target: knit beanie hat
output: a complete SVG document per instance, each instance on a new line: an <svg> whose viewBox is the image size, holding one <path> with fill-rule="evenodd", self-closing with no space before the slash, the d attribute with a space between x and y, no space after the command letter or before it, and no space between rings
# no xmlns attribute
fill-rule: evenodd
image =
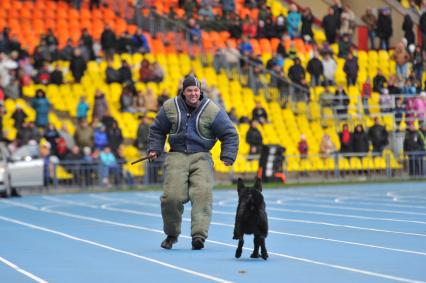
<svg viewBox="0 0 426 283"><path fill-rule="evenodd" d="M183 82L182 92L184 92L187 87L192 86L197 86L201 91L201 82L194 76L190 75L186 77Z"/></svg>

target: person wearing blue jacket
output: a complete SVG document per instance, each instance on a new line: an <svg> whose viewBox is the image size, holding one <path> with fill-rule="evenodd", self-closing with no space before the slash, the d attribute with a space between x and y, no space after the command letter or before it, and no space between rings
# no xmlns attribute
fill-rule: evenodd
<svg viewBox="0 0 426 283"><path fill-rule="evenodd" d="M297 6L293 4L293 5L290 6L290 12L288 13L287 20L287 27L288 35L293 39L299 37L300 37L300 30L302 22L302 19L300 14L298 11Z"/></svg>
<svg viewBox="0 0 426 283"><path fill-rule="evenodd" d="M163 104L150 128L148 140L148 156L152 160L158 157L163 151L167 135L171 150L166 153L164 168L165 173L163 185L163 194L161 198L161 207L164 227L164 231L167 237L161 244L162 248L171 249L181 232L181 226L184 203L192 201L191 223L192 249L197 250L202 249L208 234L212 211L213 165L212 157L210 152L217 140L221 140L221 150L220 159L227 166L231 166L234 162L238 153L239 138L235 127L224 110L218 106L201 92L201 83L195 76L189 75L184 79L181 93L176 97L168 100Z"/></svg>
<svg viewBox="0 0 426 283"><path fill-rule="evenodd" d="M37 127L42 128L46 128L49 122L48 116L50 109L51 104L50 103L46 97L46 95L44 91L40 89L39 88L36 92L36 97L31 101L31 105L34 109L36 112L36 116L35 123Z"/></svg>

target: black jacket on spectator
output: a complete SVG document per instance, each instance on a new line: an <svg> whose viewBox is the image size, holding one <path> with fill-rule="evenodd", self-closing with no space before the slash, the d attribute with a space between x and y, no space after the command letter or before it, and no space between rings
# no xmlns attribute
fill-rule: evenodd
<svg viewBox="0 0 426 283"><path fill-rule="evenodd" d="M386 16L381 13L380 12L377 23L377 36L380 38L387 39L391 37L393 33L392 22L392 20L390 16Z"/></svg>
<svg viewBox="0 0 426 283"><path fill-rule="evenodd" d="M368 136L363 130L360 132L354 131L354 134L353 132L351 142L352 144L352 149L354 153L368 153L369 149L369 141Z"/></svg>
<svg viewBox="0 0 426 283"><path fill-rule="evenodd" d="M417 130L411 131L413 130L407 130L405 135L404 144L404 151L407 152L419 152L424 151L424 145L423 141L419 135L418 131Z"/></svg>
<svg viewBox="0 0 426 283"><path fill-rule="evenodd" d="M79 56L73 56L72 60L71 58L70 69L74 78L77 82L81 82L80 81L83 76L87 66L86 62L82 56L81 55Z"/></svg>
<svg viewBox="0 0 426 283"><path fill-rule="evenodd" d="M386 83L386 78L382 75L377 74L374 78L373 81L373 91L381 93L382 88L384 87L384 83Z"/></svg>
<svg viewBox="0 0 426 283"><path fill-rule="evenodd" d="M313 76L321 76L323 73L323 67L322 63L320 59L313 57L308 63L307 67L307 71Z"/></svg>
<svg viewBox="0 0 426 283"><path fill-rule="evenodd" d="M335 112L339 115L346 115L348 110L348 106L350 102L350 100L345 91L343 89L340 93L339 90L336 90L335 95L333 106L337 108Z"/></svg>
<svg viewBox="0 0 426 283"><path fill-rule="evenodd" d="M109 29L106 29L102 32L101 37L101 42L102 48L104 51L113 49L112 50L116 49L116 37L113 31Z"/></svg>
<svg viewBox="0 0 426 283"><path fill-rule="evenodd" d="M109 146L111 149L111 151L115 154L117 153L119 148L123 141L122 133L120 129L117 127L113 127L107 130L108 142Z"/></svg>
<svg viewBox="0 0 426 283"><path fill-rule="evenodd" d="M369 129L368 134L370 140L371 140L373 147L373 152L380 152L380 154L383 150L383 147L387 145L388 143L388 133L385 127L382 125L375 124Z"/></svg>
<svg viewBox="0 0 426 283"><path fill-rule="evenodd" d="M294 82L300 84L302 80L305 76L305 71L303 67L299 64L295 64L289 68L288 73L288 77Z"/></svg>
<svg viewBox="0 0 426 283"><path fill-rule="evenodd" d="M251 146L259 148L261 145L262 147L263 141L262 136L260 132L257 128L251 127L250 127L246 135L246 142Z"/></svg>
<svg viewBox="0 0 426 283"><path fill-rule="evenodd" d="M115 70L112 66L108 66L106 69L106 81L108 84L116 82L120 82L121 80L119 71Z"/></svg>
<svg viewBox="0 0 426 283"><path fill-rule="evenodd" d="M352 78L356 78L358 74L359 67L358 66L357 58L355 57L351 58L353 59L346 59L343 69L347 76Z"/></svg>
<svg viewBox="0 0 426 283"><path fill-rule="evenodd" d="M125 66L121 66L123 67L120 67L119 72L120 82L123 83L130 81L132 81L132 74L130 68Z"/></svg>
<svg viewBox="0 0 426 283"><path fill-rule="evenodd" d="M406 38L407 42L407 46L408 46L415 43L415 35L413 31L413 27L414 25L410 15L409 16L408 14L404 16L404 21L402 27L403 32L404 30L404 37Z"/></svg>
<svg viewBox="0 0 426 283"><path fill-rule="evenodd" d="M287 58L288 56L288 54L284 45L280 42L277 47L277 51L276 49L277 54L280 54L283 58Z"/></svg>
<svg viewBox="0 0 426 283"><path fill-rule="evenodd" d="M22 126L25 120L28 116L27 115L22 109L18 108L17 108L12 115L12 117L14 120L14 126L16 129L20 129Z"/></svg>
<svg viewBox="0 0 426 283"><path fill-rule="evenodd" d="M51 84L59 85L63 84L63 75L62 71L58 70L54 70L51 74L50 76L50 80L49 80Z"/></svg>
<svg viewBox="0 0 426 283"><path fill-rule="evenodd" d="M301 31L302 37L308 35L312 38L311 39L312 41L314 36L313 33L312 28L313 20L314 20L312 15L306 16L307 15L302 15L302 22Z"/></svg>
<svg viewBox="0 0 426 283"><path fill-rule="evenodd" d="M325 32L327 40L330 43L334 43L335 41L337 31L339 27L339 24L335 15L327 15L323 18L322 25L322 26Z"/></svg>

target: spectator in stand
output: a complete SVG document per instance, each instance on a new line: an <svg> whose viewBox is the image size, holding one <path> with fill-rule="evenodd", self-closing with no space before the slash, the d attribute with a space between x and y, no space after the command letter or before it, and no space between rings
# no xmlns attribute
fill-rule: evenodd
<svg viewBox="0 0 426 283"><path fill-rule="evenodd" d="M140 28L138 28L136 32L132 37L134 49L135 52L139 52L143 54L150 53L150 47L147 39Z"/></svg>
<svg viewBox="0 0 426 283"><path fill-rule="evenodd" d="M359 155L356 155L361 157L366 156L369 151L369 141L368 136L365 132L363 126L359 123L355 128L353 133L352 136L352 148L353 152L358 154Z"/></svg>
<svg viewBox="0 0 426 283"><path fill-rule="evenodd" d="M69 67L75 81L75 82L79 83L81 80L87 67L87 63L81 55L80 49L76 48L74 51L73 57L71 58L70 67Z"/></svg>
<svg viewBox="0 0 426 283"><path fill-rule="evenodd" d="M256 35L256 23L251 19L249 15L248 16L247 14L242 23L242 37L244 40L244 36L246 38L254 38Z"/></svg>
<svg viewBox="0 0 426 283"><path fill-rule="evenodd" d="M294 64L289 68L288 72L288 76L292 82L293 82L300 86L301 84L302 86L302 80L305 79L305 71L303 67L299 58L295 58L294 60ZM296 89L297 94L300 94L299 93L299 89ZM303 98L302 96L299 98ZM297 98L298 95L295 97Z"/></svg>
<svg viewBox="0 0 426 283"><path fill-rule="evenodd" d="M324 74L324 85L328 86L330 85L334 85L335 83L335 76L337 68L337 66L336 62L329 53L326 53L322 62L323 66Z"/></svg>
<svg viewBox="0 0 426 283"><path fill-rule="evenodd" d="M346 124L343 124L342 130L339 134L340 148L340 153L344 154L351 153L353 152L352 143L352 134L349 130L348 124L344 123Z"/></svg>
<svg viewBox="0 0 426 283"><path fill-rule="evenodd" d="M370 114L368 102L372 95L372 88L369 77L367 77L365 82L363 83L361 93L361 97L365 115L369 115Z"/></svg>
<svg viewBox="0 0 426 283"><path fill-rule="evenodd" d="M110 25L107 23L106 22L104 30L101 35L101 40L102 50L103 50L105 54L113 54L117 48L117 41L115 33L112 31Z"/></svg>
<svg viewBox="0 0 426 283"><path fill-rule="evenodd" d="M140 81L141 81L145 83L152 81L153 79L154 74L153 73L150 62L146 59L143 59L141 62L140 71L139 69Z"/></svg>
<svg viewBox="0 0 426 283"><path fill-rule="evenodd" d="M380 96L379 100L381 113L388 113L392 112L393 103L393 99L389 94L389 93L388 89L384 88L382 91L382 93Z"/></svg>
<svg viewBox="0 0 426 283"><path fill-rule="evenodd" d="M350 100L347 94L342 85L339 84L338 87L335 92L335 96L333 105L335 109L336 113L339 118L339 119L346 118L347 118L348 112L348 107L350 103Z"/></svg>
<svg viewBox="0 0 426 283"><path fill-rule="evenodd" d="M98 88L95 93L94 106L93 105L92 119L99 119L99 120L103 118L105 114L108 110L109 109L108 104L105 98L105 96Z"/></svg>
<svg viewBox="0 0 426 283"><path fill-rule="evenodd" d="M394 117L396 125L396 131L399 132L400 130L400 125L405 113L405 107L403 104L403 100L401 97L397 97L395 101Z"/></svg>
<svg viewBox="0 0 426 283"><path fill-rule="evenodd" d="M49 123L47 127L44 132L43 137L50 143L51 147L52 153L56 155L57 153L57 139L60 137L58 132L55 127L52 123Z"/></svg>
<svg viewBox="0 0 426 283"><path fill-rule="evenodd" d="M407 51L403 42L399 42L396 46L394 51L393 58L395 60L396 64L396 72L399 80L404 80L408 78L408 64L410 57Z"/></svg>
<svg viewBox="0 0 426 283"><path fill-rule="evenodd" d="M113 174L115 183L118 183L118 179L120 178L120 167L115 156L114 155L111 151L111 149L107 146L103 148L103 149L100 153L99 160L100 158L101 168L101 173L102 183L108 187L112 186L111 185L109 179L110 173L112 173Z"/></svg>
<svg viewBox="0 0 426 283"><path fill-rule="evenodd" d="M54 71L50 74L50 76L49 83L52 84L59 85L63 84L63 74L59 64L56 64Z"/></svg>
<svg viewBox="0 0 426 283"><path fill-rule="evenodd" d="M94 60L95 58L95 56L93 48L94 44L92 36L89 33L87 29L88 28L83 28L82 31L82 33L79 41L83 43L86 48L89 52L90 56L90 60Z"/></svg>
<svg viewBox="0 0 426 283"><path fill-rule="evenodd" d="M33 98L31 102L31 106L33 107L36 112L36 118L35 122L36 126L40 128L44 128L47 127L48 123L48 116L50 109L51 105L47 98L46 99L46 95L44 91L40 89L38 89L35 94L35 98Z"/></svg>
<svg viewBox="0 0 426 283"><path fill-rule="evenodd" d="M335 43L338 29L339 27L338 17L336 17L335 13L333 8L330 7L327 15L323 18L322 22L322 26L324 30L326 37L328 43L331 44Z"/></svg>
<svg viewBox="0 0 426 283"><path fill-rule="evenodd" d="M75 142L73 137L70 133L66 124L62 124L61 130L59 130L59 134L60 138L62 138L65 142L67 149L70 150L75 146Z"/></svg>
<svg viewBox="0 0 426 283"><path fill-rule="evenodd" d="M373 153L377 153L382 154L384 147L389 143L388 138L388 133L386 129L383 125L380 125L379 117L375 117L374 120L374 124L373 126L369 128L368 135L373 147Z"/></svg>
<svg viewBox="0 0 426 283"><path fill-rule="evenodd" d="M286 36L284 35L280 37L282 38L281 39L277 47L276 52L279 56L280 55L283 59L284 60L289 57L287 51L285 42L286 40Z"/></svg>
<svg viewBox="0 0 426 283"><path fill-rule="evenodd" d="M21 128L25 121L28 116L22 108L20 104L16 104L16 106L15 110L11 116L11 117L14 121L14 126L16 130L19 130ZM1 113L2 115L0 116L3 116L3 113Z"/></svg>
<svg viewBox="0 0 426 283"><path fill-rule="evenodd" d="M309 150L308 144L306 138L307 137L303 134L302 134L298 143L298 149L300 156L301 159L306 159L308 156L308 148Z"/></svg>
<svg viewBox="0 0 426 283"><path fill-rule="evenodd" d="M141 152L146 152L148 143L148 139L150 124L147 117L145 116L139 116L138 119L139 119L139 123L137 131L136 138L134 142L134 146L138 148Z"/></svg>
<svg viewBox="0 0 426 283"><path fill-rule="evenodd" d="M87 63L91 58L91 54L90 51L84 43L84 42L81 38L77 47L79 50L80 48L81 55Z"/></svg>
<svg viewBox="0 0 426 283"><path fill-rule="evenodd" d="M89 107L88 103L86 102L86 98L85 96L81 96L79 102L77 106L77 112L76 110L77 115L77 119L80 121L84 119L87 119L88 112L90 108Z"/></svg>
<svg viewBox="0 0 426 283"><path fill-rule="evenodd" d="M133 99L132 86L130 85L125 85L127 86L123 87L122 92L120 98L120 110L121 112L125 112L134 113L135 111L135 109L133 107L134 103Z"/></svg>
<svg viewBox="0 0 426 283"><path fill-rule="evenodd" d="M419 124L426 124L426 92L422 91L418 96L414 98L414 108Z"/></svg>
<svg viewBox="0 0 426 283"><path fill-rule="evenodd" d="M76 145L80 147L81 148L87 147L91 148L93 145L93 128L89 126L87 120L83 119L83 120L79 121L79 125L78 125L74 134L74 138Z"/></svg>
<svg viewBox="0 0 426 283"><path fill-rule="evenodd" d="M341 58L347 58L348 54L351 53L352 46L350 34L343 34L340 38L338 42L339 50L338 56Z"/></svg>
<svg viewBox="0 0 426 283"><path fill-rule="evenodd" d="M389 45L389 40L391 37L393 33L392 20L390 13L390 8L384 8L379 10L379 14L377 24L377 36L378 36L380 40L379 47L380 49L389 50L390 46Z"/></svg>
<svg viewBox="0 0 426 283"><path fill-rule="evenodd" d="M117 41L117 49L118 53L132 53L134 49L134 44L132 36L126 31L124 31L120 36Z"/></svg>
<svg viewBox="0 0 426 283"><path fill-rule="evenodd" d="M348 4L346 4L343 9L340 20L340 35L348 35L349 41L352 42L352 37L354 33L356 26L356 18L354 12L353 12Z"/></svg>
<svg viewBox="0 0 426 283"><path fill-rule="evenodd" d="M249 155L256 155L260 154L261 148L263 144L263 140L262 135L258 128L258 121L256 120L252 120L249 128L246 135L246 141L249 146Z"/></svg>
<svg viewBox="0 0 426 283"><path fill-rule="evenodd" d="M164 78L164 74L165 74L163 69L160 64L156 61L153 61L151 69L152 69L153 77L152 81L158 83L162 82Z"/></svg>
<svg viewBox="0 0 426 283"><path fill-rule="evenodd" d="M412 55L412 62L413 70L415 74L416 78L419 82L421 82L423 77L423 69L424 61L422 51L420 46L417 46L416 45L415 50Z"/></svg>
<svg viewBox="0 0 426 283"><path fill-rule="evenodd" d="M112 61L108 61L106 70L105 71L106 83L109 84L114 83L118 83L121 81L120 74L118 70L114 69Z"/></svg>
<svg viewBox="0 0 426 283"><path fill-rule="evenodd" d="M320 143L319 150L319 151L321 158L325 158L323 159L330 157L335 151L336 153L336 147L328 134L324 134Z"/></svg>
<svg viewBox="0 0 426 283"><path fill-rule="evenodd" d="M72 58L74 53L74 47L71 39L68 39L65 46L64 47L61 51L61 52L60 56L62 60L69 61L71 61Z"/></svg>
<svg viewBox="0 0 426 283"><path fill-rule="evenodd" d="M314 17L309 7L306 7L304 11L302 16L302 20L301 33L302 37L306 43L313 42L314 42L314 36L313 32L312 27L314 21Z"/></svg>
<svg viewBox="0 0 426 283"><path fill-rule="evenodd" d="M373 91L375 92L382 93L382 90L386 82L387 82L386 79L383 74L382 70L379 68L378 67L376 75L373 79Z"/></svg>
<svg viewBox="0 0 426 283"><path fill-rule="evenodd" d="M296 5L295 4L291 4L290 6L290 10L287 16L287 20L286 25L288 34L291 38L292 39L299 37L300 37L301 20L301 16Z"/></svg>
<svg viewBox="0 0 426 283"><path fill-rule="evenodd" d="M266 111L265 108L263 108L260 101L257 101L255 107L252 111L252 120L254 120L260 123L261 124L267 123L268 121L268 116Z"/></svg>
<svg viewBox="0 0 426 283"><path fill-rule="evenodd" d="M131 83L133 82L132 77L132 72L130 67L127 61L126 60L122 60L120 69L118 70L120 81L121 84L130 82Z"/></svg>
<svg viewBox="0 0 426 283"><path fill-rule="evenodd" d="M422 42L422 50L425 51L426 51L426 8L424 8L419 20L419 27L421 32Z"/></svg>
<svg viewBox="0 0 426 283"><path fill-rule="evenodd" d="M311 85L312 87L319 86L321 82L320 81L322 76L324 72L324 68L322 62L319 58L319 56L318 52L314 52L314 57L310 60L309 61L307 65L307 70L311 77Z"/></svg>
<svg viewBox="0 0 426 283"><path fill-rule="evenodd" d="M370 49L375 49L376 47L375 43L377 24L377 18L375 14L374 13L372 8L368 8L366 11L366 13L362 16L362 20L366 23L368 31L368 36L370 43Z"/></svg>
<svg viewBox="0 0 426 283"><path fill-rule="evenodd" d="M353 85L355 86L357 82L358 72L359 69L358 64L358 59L350 52L345 62L343 69L346 75L347 85L349 86Z"/></svg>
<svg viewBox="0 0 426 283"><path fill-rule="evenodd" d="M44 62L43 65L38 72L34 79L34 82L38 84L48 85L50 78L49 67L48 62Z"/></svg>
<svg viewBox="0 0 426 283"><path fill-rule="evenodd" d="M123 142L123 138L121 130L118 126L117 122L114 122L111 127L107 129L107 131L108 145L113 153L117 158L118 155L118 151L120 147Z"/></svg>
<svg viewBox="0 0 426 283"><path fill-rule="evenodd" d="M108 146L109 142L107 134L105 125L104 125L101 123L99 123L94 130L93 139L93 144L94 148L101 150L107 146Z"/></svg>
<svg viewBox="0 0 426 283"><path fill-rule="evenodd" d="M274 36L280 38L286 31L286 19L282 12L276 17L275 22L275 29L276 35ZM302 31L303 29L303 24L302 26Z"/></svg>
<svg viewBox="0 0 426 283"><path fill-rule="evenodd" d="M422 138L420 136L419 132L412 123L407 129L405 136L404 143L403 147L405 152L408 156L409 162L409 176L416 176L423 175L423 160L425 145Z"/></svg>
<svg viewBox="0 0 426 283"><path fill-rule="evenodd" d="M407 41L407 46L410 46L411 44L415 44L415 35L413 31L413 28L414 24L409 14L406 14L404 17L403 26L402 24L402 29L404 32L404 37Z"/></svg>
<svg viewBox="0 0 426 283"><path fill-rule="evenodd" d="M233 78L233 71L239 69L239 60L240 54L238 50L231 45L230 41L226 41L226 46L227 47L222 50L223 62L229 80Z"/></svg>

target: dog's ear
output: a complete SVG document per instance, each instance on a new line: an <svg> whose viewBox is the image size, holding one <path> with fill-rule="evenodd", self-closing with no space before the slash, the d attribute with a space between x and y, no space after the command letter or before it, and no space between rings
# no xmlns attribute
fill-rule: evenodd
<svg viewBox="0 0 426 283"><path fill-rule="evenodd" d="M256 178L255 185L254 184L254 189L261 191L262 191L262 183L260 178Z"/></svg>
<svg viewBox="0 0 426 283"><path fill-rule="evenodd" d="M245 187L242 179L240 178L238 178L237 183L237 189L239 196L242 192L242 191Z"/></svg>

